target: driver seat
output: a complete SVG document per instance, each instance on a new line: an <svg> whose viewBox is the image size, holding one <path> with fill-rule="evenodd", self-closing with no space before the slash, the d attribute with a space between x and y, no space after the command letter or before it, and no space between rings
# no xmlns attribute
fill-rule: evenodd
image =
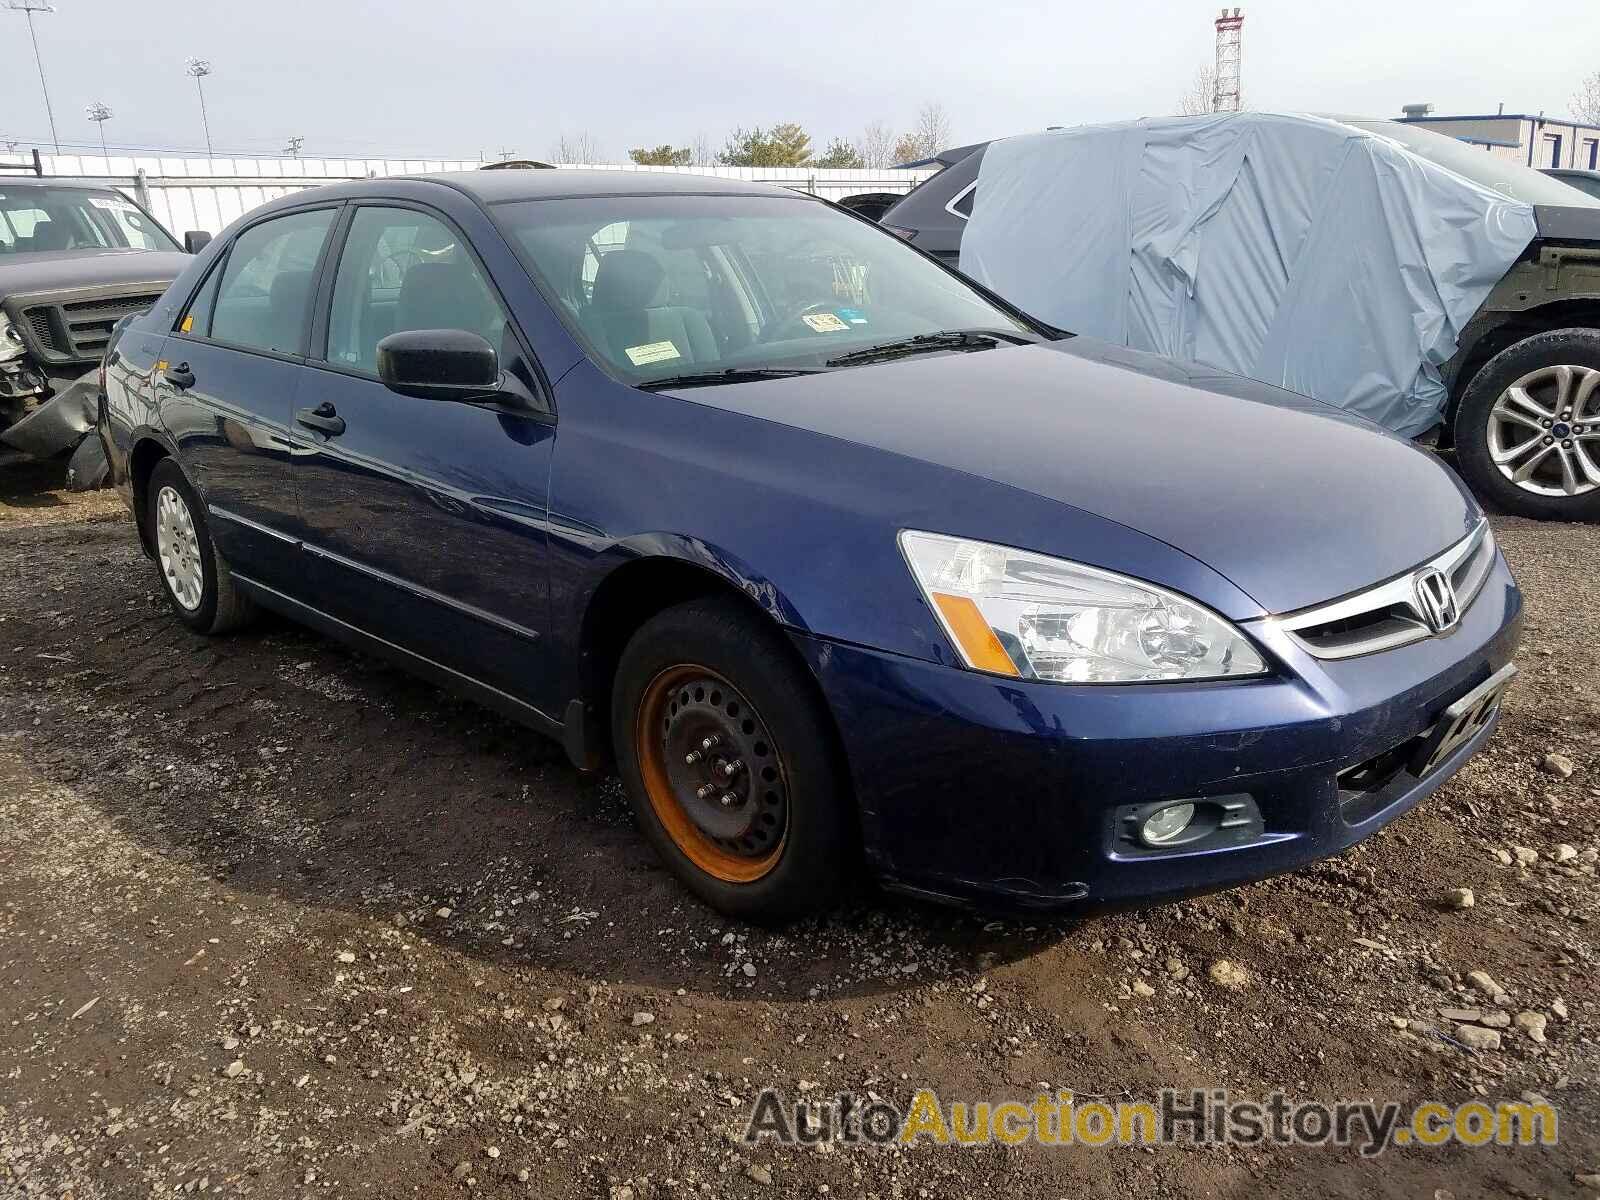
<svg viewBox="0 0 1600 1200"><path fill-rule="evenodd" d="M639 250L619 249L604 254L599 261L590 303L582 321L588 333L622 364L633 363L626 351L669 341L678 353L678 362L693 363L713 361L720 357L717 339L704 313L695 308L666 304L666 271L652 255Z"/></svg>

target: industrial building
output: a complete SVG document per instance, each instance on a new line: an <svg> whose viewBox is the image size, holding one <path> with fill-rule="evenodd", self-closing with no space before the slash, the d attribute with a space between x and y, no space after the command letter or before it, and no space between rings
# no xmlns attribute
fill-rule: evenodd
<svg viewBox="0 0 1600 1200"><path fill-rule="evenodd" d="M1484 149L1489 153L1538 169L1553 168L1600 170L1600 126L1543 116L1499 113L1488 115L1435 115L1431 105L1405 106L1401 121L1437 131Z"/></svg>

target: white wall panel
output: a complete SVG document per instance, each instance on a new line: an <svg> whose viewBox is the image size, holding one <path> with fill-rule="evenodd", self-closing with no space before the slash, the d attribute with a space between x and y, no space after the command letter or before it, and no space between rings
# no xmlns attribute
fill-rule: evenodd
<svg viewBox="0 0 1600 1200"><path fill-rule="evenodd" d="M142 185L153 214L178 236L191 229L216 233L246 211L279 196L332 181L476 169L482 164L475 160L364 160L293 158L196 159L179 157L47 155L41 159L46 175L103 180L137 199ZM660 167L631 164L593 164L598 169L699 175L779 184L835 200L865 192L905 193L933 173L925 170L834 170L805 167L779 168L725 167Z"/></svg>

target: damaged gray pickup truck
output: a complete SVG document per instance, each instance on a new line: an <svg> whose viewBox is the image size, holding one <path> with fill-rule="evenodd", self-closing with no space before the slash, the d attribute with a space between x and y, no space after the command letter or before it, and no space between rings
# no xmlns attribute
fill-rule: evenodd
<svg viewBox="0 0 1600 1200"><path fill-rule="evenodd" d="M0 462L19 456L66 459L69 485L80 490L99 486L107 470L98 437L89 436L97 416L99 361L116 321L150 308L190 257L149 213L114 189L50 179L0 176ZM198 244L205 235L188 235Z"/></svg>

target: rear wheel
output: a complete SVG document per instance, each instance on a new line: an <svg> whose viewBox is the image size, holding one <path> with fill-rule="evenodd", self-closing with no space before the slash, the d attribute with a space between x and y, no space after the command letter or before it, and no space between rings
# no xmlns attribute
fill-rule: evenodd
<svg viewBox="0 0 1600 1200"><path fill-rule="evenodd" d="M1456 413L1455 436L1461 470L1479 493L1508 512L1535 518L1578 521L1600 519L1600 329L1572 328L1542 333L1520 341L1490 359L1469 383Z"/></svg>
<svg viewBox="0 0 1600 1200"><path fill-rule="evenodd" d="M246 624L255 614L254 604L235 587L229 567L212 542L203 502L174 460L164 457L153 469L147 487L147 520L163 590L176 616L187 625L200 633L217 634Z"/></svg>
<svg viewBox="0 0 1600 1200"><path fill-rule="evenodd" d="M619 769L641 827L678 877L708 904L730 915L753 920L779 920L827 908L854 879L854 829L849 794L833 734L813 685L780 638L731 601L709 600L684 604L657 615L636 633L623 653L613 691L613 735Z"/></svg>

